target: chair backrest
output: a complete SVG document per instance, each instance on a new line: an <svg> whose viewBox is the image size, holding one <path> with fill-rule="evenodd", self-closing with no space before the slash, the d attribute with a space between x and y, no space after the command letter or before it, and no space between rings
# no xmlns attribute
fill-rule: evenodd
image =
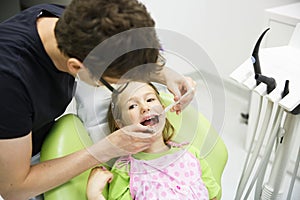
<svg viewBox="0 0 300 200"><path fill-rule="evenodd" d="M228 158L227 149L222 140L206 118L202 114L190 107L188 107L179 115L172 113L168 113L167 116L169 120L173 125L177 133L176 134L175 141L181 142L186 138L193 138L192 142L194 146L199 148L202 155L211 168L214 176L221 187L221 177ZM41 161L49 160L55 158L61 157L84 148L93 144L81 121L76 115L69 114L58 119L47 138L46 138L41 151ZM44 196L45 200L63 200L67 199L78 200L86 200L86 195L85 193L87 180L90 170L87 171L72 179L66 183L45 193ZM171 97L167 94L161 94L164 104L167 105L171 102ZM209 145L209 149L205 149L205 145L208 141L214 145ZM221 197L221 191L218 196L219 200ZM107 191L104 191L104 197L105 195Z"/></svg>
<svg viewBox="0 0 300 200"><path fill-rule="evenodd" d="M50 160L56 158L62 157L82 149L93 144L88 134L79 118L75 115L71 114L67 114L60 118L54 125L51 130L51 133L47 137L44 142L41 151L41 161ZM83 200L87 198L85 193L87 180L90 170L87 171L72 179L66 183L49 191L44 194L44 200L63 200L68 199L77 200Z"/></svg>
<svg viewBox="0 0 300 200"><path fill-rule="evenodd" d="M204 115L196 110L193 106L188 106L179 116L174 113L168 112L167 117L176 130L175 141L180 142L185 142L187 138L192 144L194 146L200 150L200 154L208 163L217 182L221 187L221 181L222 175L228 159L228 152L226 146L223 141L219 134L214 128ZM164 93L160 94L165 105L169 105L173 99L171 95ZM222 189L216 198L221 200Z"/></svg>

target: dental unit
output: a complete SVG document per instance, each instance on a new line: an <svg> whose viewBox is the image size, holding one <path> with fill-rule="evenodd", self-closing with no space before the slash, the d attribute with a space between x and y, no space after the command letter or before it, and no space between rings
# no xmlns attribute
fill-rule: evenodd
<svg viewBox="0 0 300 200"><path fill-rule="evenodd" d="M269 48L263 48L259 53L259 47L262 40L268 29L263 32L256 43L251 57L248 59L230 75L231 78L244 87L251 91L251 95L249 105L249 115L243 114L248 117L248 126L246 138L246 145L247 155L237 189L235 200L248 199L255 184L254 199L260 199L264 200L275 199L291 199L293 187L299 166L300 147L299 149L300 117L300 92L298 88L300 82L299 78L300 70L300 48L299 44L300 38L300 24L298 24L290 41L289 45L285 46ZM284 198L284 191L286 187L283 183L291 157L295 159L295 156L291 156L294 146L298 151L291 179L286 198ZM267 167L271 171L267 174ZM260 67L263 66L263 74Z"/></svg>

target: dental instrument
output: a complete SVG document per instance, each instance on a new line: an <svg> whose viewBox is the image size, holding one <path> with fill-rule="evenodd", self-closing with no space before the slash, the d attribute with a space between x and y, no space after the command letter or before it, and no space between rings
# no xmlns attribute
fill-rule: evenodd
<svg viewBox="0 0 300 200"><path fill-rule="evenodd" d="M246 186L249 177L253 169L247 167L249 163L250 166L255 165L252 158L249 162L251 152L253 148L256 135L257 132L260 132L264 120L263 120L265 116L265 112L270 105L267 106L267 100L261 97L266 96L266 90L264 85L258 85L262 81L256 79L264 79L256 74L261 74L261 68L259 58L259 48L262 40L264 36L269 29L269 28L262 33L257 41L253 50L251 58L254 70L256 82L256 85L253 85L253 78L251 75L245 83L252 92L251 97L249 111L250 112L249 116L247 136L251 138L246 140L246 148L248 152L243 168L241 176L236 193L235 200L240 200L242 193ZM255 154L261 149L257 149ZM268 117L270 114L268 112ZM267 83L270 81L266 81ZM261 120L258 119L261 118Z"/></svg>
<svg viewBox="0 0 300 200"><path fill-rule="evenodd" d="M286 81L285 84L284 90L280 98L274 99L270 102L274 102L273 106L272 111L271 117L268 124L268 127L264 135L269 135L268 142L266 146L265 151L260 162L258 167L254 175L246 193L243 199L247 199L256 181L255 198L256 199L260 199L261 194L262 190L262 186L267 166L268 162L270 158L276 137L279 134L277 133L284 130L280 128L280 123L281 123L284 110L280 107L278 107L278 103L280 99L284 98L288 93L288 81ZM263 138L259 138L258 141L263 142ZM257 154L255 159L259 158Z"/></svg>
<svg viewBox="0 0 300 200"><path fill-rule="evenodd" d="M191 89L185 93L185 94L180 97L180 99L172 103L165 108L161 114L161 115L166 113L173 107L178 104L186 97L191 94L194 90L193 88Z"/></svg>
<svg viewBox="0 0 300 200"><path fill-rule="evenodd" d="M267 86L267 94L271 93L275 88L276 86L276 82L274 78L265 76L261 74L255 74L255 78L257 81L265 83Z"/></svg>
<svg viewBox="0 0 300 200"><path fill-rule="evenodd" d="M297 177L297 172L299 168L300 156L300 146L298 149L297 158L294 169L292 176L292 178L290 183L289 192L288 190L287 200L290 200L292 195L293 187L295 183L296 175Z"/></svg>
<svg viewBox="0 0 300 200"><path fill-rule="evenodd" d="M245 188L247 183L256 163L256 161L258 157L264 140L267 132L267 128L271 117L272 112L273 102L269 100L266 96L266 95L270 93L274 90L276 86L276 82L274 78L267 77L259 74L256 74L255 78L260 80L257 81L265 83L267 85L263 85L261 84L256 88L260 88L262 89L261 98L262 96L261 108L259 114L258 123L256 127L255 126L255 131L252 138L251 145L251 146L248 152L247 157L242 175L241 181L240 181L237 194L236 199L240 199L242 196L242 192ZM254 142L255 136L258 136L257 142L255 146L254 147ZM253 147L253 152L251 158L250 156L252 149ZM262 86L266 86L267 87L262 87Z"/></svg>
<svg viewBox="0 0 300 200"><path fill-rule="evenodd" d="M273 100L274 102L272 110L272 114L271 119L269 123L266 135L270 135L269 138L268 142L266 146L266 151L264 156L262 156L263 158L262 157L263 162L260 163L261 167L258 167L257 171L259 172L256 184L255 195L255 199L259 199L260 198L263 186L263 182L265 178L265 174L267 169L268 162L266 162L270 159L273 147L274 142L275 144L276 135L278 138L278 135L282 135L281 133L283 132L282 128L278 126L276 128L276 118L280 123L282 120L282 114L283 110L282 108L278 106L278 102L286 96L289 92L289 80L286 80L285 83L283 92L281 92L280 98L277 98ZM252 179L255 180L255 178Z"/></svg>
<svg viewBox="0 0 300 200"><path fill-rule="evenodd" d="M259 112L261 108L262 99L261 98L262 95L258 96L256 94L252 93L250 102L249 111L250 113L250 109L252 113L251 116L248 114L249 123L249 127L247 135L250 138L246 140L246 148L247 150L251 151L255 136L254 127L257 127L259 115ZM251 74L245 82L245 85L251 90L252 90L257 86L258 86L261 81L258 79L262 79L260 77L256 78L257 74L261 74L261 67L259 57L259 50L262 39L270 28L267 28L260 36L256 43L255 44L252 54L251 59L252 65L253 63L254 79L256 80L256 84L254 86L253 81L254 81L252 76ZM251 143L247 142L248 141L250 141L251 139ZM245 73L249 75L249 72Z"/></svg>
<svg viewBox="0 0 300 200"><path fill-rule="evenodd" d="M283 136L284 138L278 145L277 149L275 153L275 158L271 172L268 182L264 185L262 193L262 200L275 199L283 199L283 188L284 172L286 171L289 158L290 153L291 155L292 148L296 140L297 134L299 131L300 126L299 125L300 115L295 115L289 112L287 112L286 118L284 123L284 127L283 127L285 131Z"/></svg>
<svg viewBox="0 0 300 200"><path fill-rule="evenodd" d="M261 70L259 56L259 48L262 40L267 31L271 29L269 28L267 28L260 36L255 45L252 55L251 59L252 59L254 70L255 74L260 74L262 73ZM257 86L260 83L258 79L257 81Z"/></svg>
<svg viewBox="0 0 300 200"><path fill-rule="evenodd" d="M280 109L276 111L276 121L272 131L271 136L269 139L269 143L267 144L266 151L262 158L260 163L254 175L247 191L244 197L244 199L247 199L254 185L256 180L259 176L263 176L265 175L263 172L265 166L267 166L269 159L269 157L272 151L273 145L277 135L280 130L280 124L284 113L283 109ZM259 191L259 189L256 190L257 193L255 198L253 199L260 199L261 193L261 187Z"/></svg>

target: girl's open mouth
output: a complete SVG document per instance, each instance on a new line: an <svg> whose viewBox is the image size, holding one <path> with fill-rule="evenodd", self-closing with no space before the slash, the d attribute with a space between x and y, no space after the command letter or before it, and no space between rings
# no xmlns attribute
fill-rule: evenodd
<svg viewBox="0 0 300 200"><path fill-rule="evenodd" d="M159 123L159 116L157 115L153 115L155 116L150 116L144 119L145 120L140 123L141 124L144 126L153 126Z"/></svg>

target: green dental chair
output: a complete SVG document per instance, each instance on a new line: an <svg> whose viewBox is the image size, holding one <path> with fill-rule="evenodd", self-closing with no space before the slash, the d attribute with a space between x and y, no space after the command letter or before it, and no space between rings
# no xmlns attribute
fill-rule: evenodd
<svg viewBox="0 0 300 200"><path fill-rule="evenodd" d="M179 116L171 112L166 115L175 128L176 132L176 136L174 140L178 142L185 141L186 138L192 138L193 145L200 148L203 158L207 161L211 168L214 176L221 187L221 179L228 157L227 149L219 135L213 128L208 120L191 106L188 106ZM49 160L67 155L91 145L92 142L87 132L79 118L75 115L71 114L67 114L58 119L44 143L41 152L41 161ZM89 169L87 171L72 179L66 183L45 193L43 198L46 200L86 200L86 193L85 195L87 181L90 171ZM161 96L165 105L171 104L171 96L163 93ZM221 191L216 198L221 199ZM107 191L104 191L104 197L105 195Z"/></svg>

